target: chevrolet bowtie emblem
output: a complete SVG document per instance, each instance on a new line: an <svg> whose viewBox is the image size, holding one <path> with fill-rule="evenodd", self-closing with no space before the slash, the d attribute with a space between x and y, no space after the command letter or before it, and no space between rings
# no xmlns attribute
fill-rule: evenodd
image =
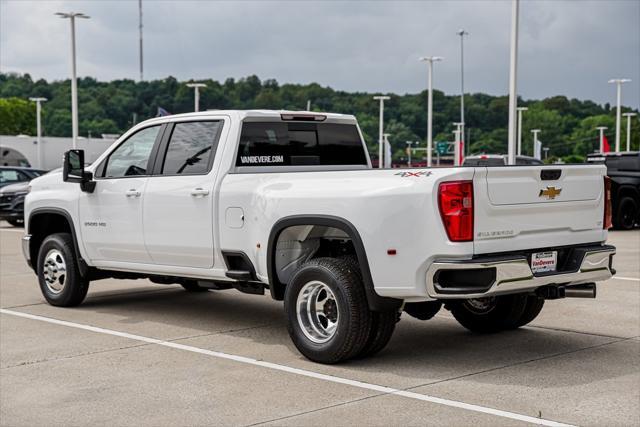
<svg viewBox="0 0 640 427"><path fill-rule="evenodd" d="M539 197L546 197L550 200L552 200L561 193L562 189L561 188L557 188L553 186L547 186L546 189L541 189L539 192Z"/></svg>

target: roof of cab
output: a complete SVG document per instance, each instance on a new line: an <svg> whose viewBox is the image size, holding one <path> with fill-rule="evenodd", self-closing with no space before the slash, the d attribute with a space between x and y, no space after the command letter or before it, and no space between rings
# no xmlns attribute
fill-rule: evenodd
<svg viewBox="0 0 640 427"><path fill-rule="evenodd" d="M281 120L281 115L294 115L325 116L327 120L334 121L356 121L355 117L351 115L332 113L309 111L277 110L212 110L188 113L174 114L150 119L145 121L145 123L171 121L192 118L205 118L213 116L227 115L243 121L246 118L271 118Z"/></svg>

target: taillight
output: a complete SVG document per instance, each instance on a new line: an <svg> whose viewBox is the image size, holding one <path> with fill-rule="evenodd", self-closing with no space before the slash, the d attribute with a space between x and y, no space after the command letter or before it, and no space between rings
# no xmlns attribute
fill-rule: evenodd
<svg viewBox="0 0 640 427"><path fill-rule="evenodd" d="M603 225L603 229L608 229L612 227L612 211L611 188L611 180L608 176L604 176L604 210Z"/></svg>
<svg viewBox="0 0 640 427"><path fill-rule="evenodd" d="M455 181L453 182L444 182L440 183L438 193L438 200L441 217L449 240L454 242L473 241L473 185L472 181Z"/></svg>

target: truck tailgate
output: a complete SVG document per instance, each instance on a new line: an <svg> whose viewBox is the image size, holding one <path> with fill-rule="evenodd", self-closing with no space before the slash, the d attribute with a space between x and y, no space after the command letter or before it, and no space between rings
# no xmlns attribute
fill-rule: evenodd
<svg viewBox="0 0 640 427"><path fill-rule="evenodd" d="M604 198L604 178L606 167L599 165L561 165L557 166L537 166L477 168L474 177L474 250L475 254L502 252L526 249L546 248L604 241L607 233L603 230Z"/></svg>

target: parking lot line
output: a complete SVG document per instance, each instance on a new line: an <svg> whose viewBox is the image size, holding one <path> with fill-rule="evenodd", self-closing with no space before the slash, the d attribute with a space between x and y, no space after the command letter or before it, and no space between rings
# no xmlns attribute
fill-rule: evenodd
<svg viewBox="0 0 640 427"><path fill-rule="evenodd" d="M391 394L417 400L501 417L539 425L552 426L571 426L571 425L540 418L533 417L516 413L453 400L378 385L339 377L254 359L247 357L214 351L168 341L93 326L5 309L0 309L0 314L5 314L98 333L125 338L138 341L228 360L316 379L355 387L387 394Z"/></svg>
<svg viewBox="0 0 640 427"><path fill-rule="evenodd" d="M612 279L623 280L632 281L636 281L640 282L640 278L627 277L613 276Z"/></svg>

